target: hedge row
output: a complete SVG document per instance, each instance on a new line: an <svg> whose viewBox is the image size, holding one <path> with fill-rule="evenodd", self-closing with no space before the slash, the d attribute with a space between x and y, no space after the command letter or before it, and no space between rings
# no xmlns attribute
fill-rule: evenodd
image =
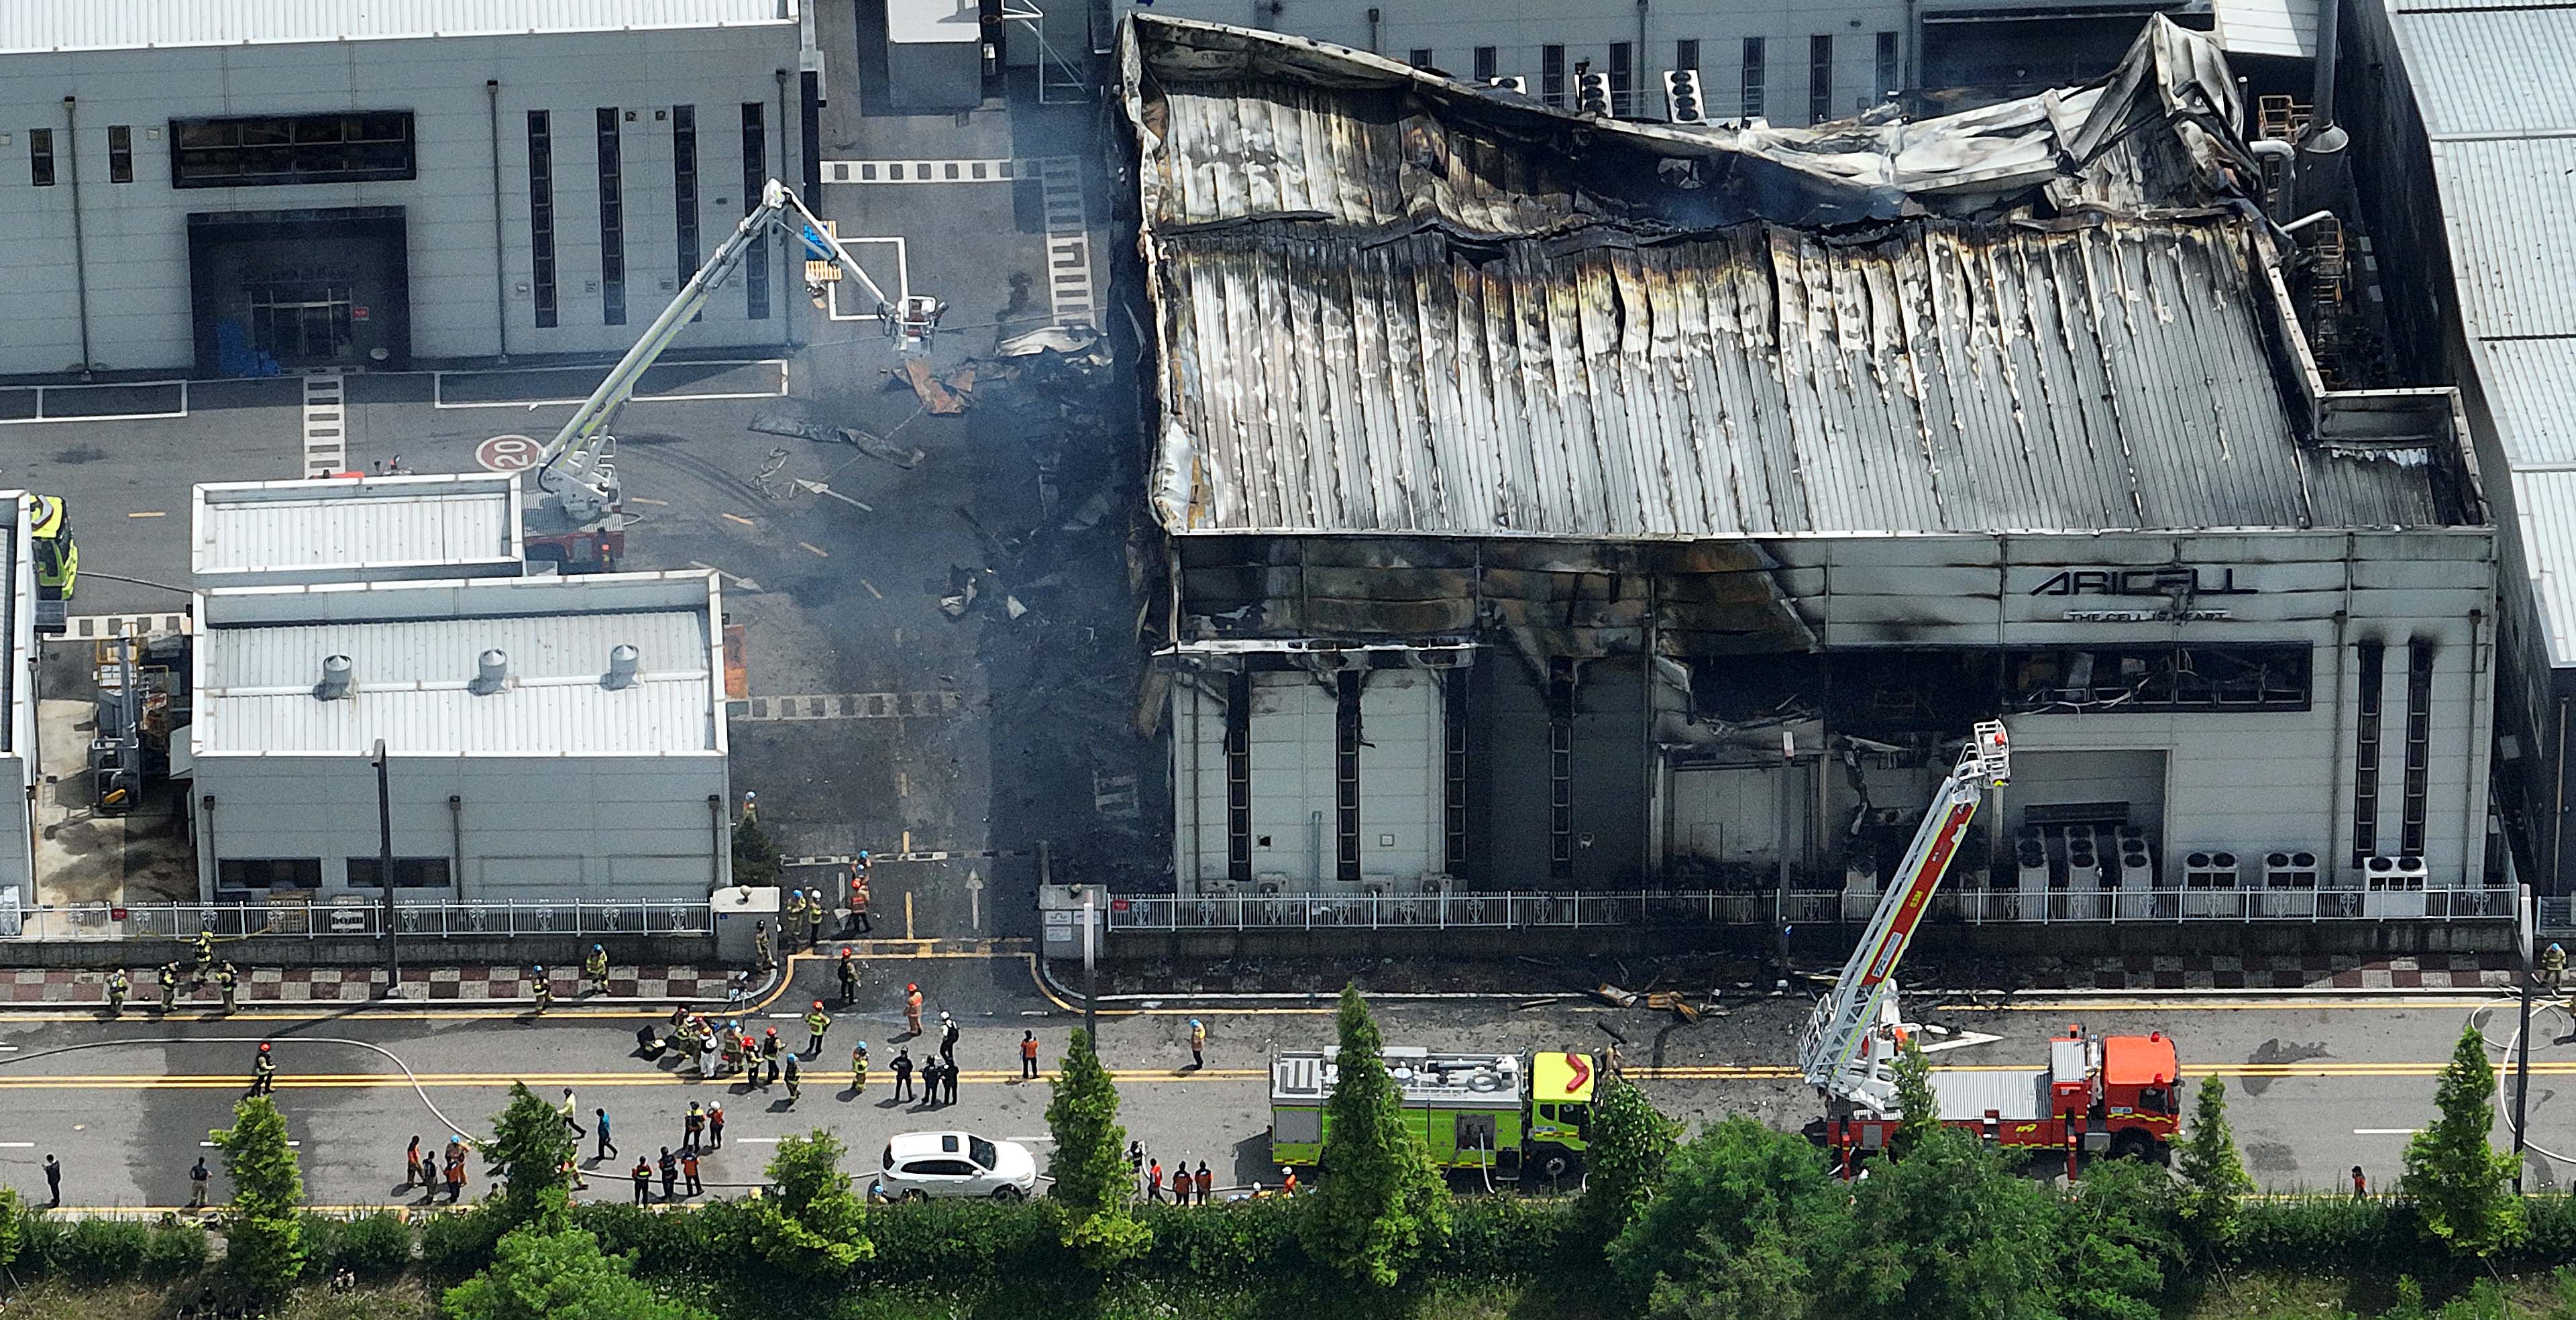
<svg viewBox="0 0 2576 1320"><path fill-rule="evenodd" d="M2254 1269L2350 1269L2437 1275L2449 1267L2449 1257L2426 1236L2411 1204L2397 1199L2320 1197L2249 1202L2241 1209L2232 1254L2237 1263ZM2526 1200L2528 1236L2513 1253L2496 1263L2505 1267L2552 1266L2576 1260L2576 1196L2543 1194Z"/></svg>

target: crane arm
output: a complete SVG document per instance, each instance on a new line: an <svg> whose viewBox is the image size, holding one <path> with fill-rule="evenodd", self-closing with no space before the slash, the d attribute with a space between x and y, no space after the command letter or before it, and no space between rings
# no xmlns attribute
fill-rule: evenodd
<svg viewBox="0 0 2576 1320"><path fill-rule="evenodd" d="M1800 1063L1805 1080L1837 1098L1884 1109L1893 1092L1892 1083L1879 1073L1878 1060L1864 1055L1872 1033L1895 1008L1894 973L1958 850L1985 791L2009 782L2009 746L2003 725L1990 721L1977 724L1972 739L1934 796L1893 880L1829 995L1820 1000L1800 1043Z"/></svg>
<svg viewBox="0 0 2576 1320"><path fill-rule="evenodd" d="M840 243L784 182L768 180L759 203L744 216L540 452L535 465L538 486L556 497L575 521L586 521L617 502L617 482L603 442L617 413L636 391L642 377L698 314L714 291L740 267L751 249L773 229L787 230L792 215L799 240L817 260L829 260L864 288L891 324L889 298Z"/></svg>

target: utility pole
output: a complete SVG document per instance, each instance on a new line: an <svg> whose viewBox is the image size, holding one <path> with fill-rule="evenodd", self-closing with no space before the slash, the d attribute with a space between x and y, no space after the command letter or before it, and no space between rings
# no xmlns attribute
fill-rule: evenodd
<svg viewBox="0 0 2576 1320"><path fill-rule="evenodd" d="M2522 884L2516 895L2516 920L2521 986L2515 1067L2514 1105L2512 1123L2514 1165L2512 1183L2516 1196L2524 1191L2527 1101L2529 1086L2531 1015L2536 984L2534 950L2536 924L2533 893L2529 884Z"/></svg>
<svg viewBox="0 0 2576 1320"><path fill-rule="evenodd" d="M395 924L394 895L394 857L391 837L388 756L386 742L380 738L374 743L372 760L376 775L380 833L379 876L387 977L385 994L388 999L398 997L399 963Z"/></svg>
<svg viewBox="0 0 2576 1320"><path fill-rule="evenodd" d="M1794 732L1784 729L1781 738L1783 757L1779 794L1777 835L1779 858L1775 906L1776 958L1775 991L1786 990L1790 975L1791 887L1791 828L1798 801L1795 771L1796 763L1796 744Z"/></svg>

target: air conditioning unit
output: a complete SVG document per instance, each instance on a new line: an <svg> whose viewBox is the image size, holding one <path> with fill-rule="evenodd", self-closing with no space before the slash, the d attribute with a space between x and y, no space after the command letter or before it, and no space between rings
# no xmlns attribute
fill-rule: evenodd
<svg viewBox="0 0 2576 1320"><path fill-rule="evenodd" d="M2035 830L2025 830L2015 845L2017 886L2023 893L2042 893L2050 887L2051 867L2047 849Z"/></svg>
<svg viewBox="0 0 2576 1320"><path fill-rule="evenodd" d="M2070 832L2067 851L2067 889L2079 891L2088 891L2101 889L2104 874L2099 853L2095 851L2089 830L2082 833Z"/></svg>
<svg viewBox="0 0 2576 1320"><path fill-rule="evenodd" d="M1584 72L1577 77L1576 109L1578 113L1603 118L1613 118L1612 101L1609 80L1604 73Z"/></svg>
<svg viewBox="0 0 2576 1320"><path fill-rule="evenodd" d="M1707 123L1699 73L1695 70L1671 70L1664 74L1669 121L1676 124L1698 125Z"/></svg>
<svg viewBox="0 0 2576 1320"><path fill-rule="evenodd" d="M2395 876L2407 889L2418 890L2428 888L2429 868L2424 858L2419 854L2405 854L2396 859Z"/></svg>
<svg viewBox="0 0 2576 1320"><path fill-rule="evenodd" d="M2264 888L2268 890L2314 889L2318 887L2317 855L2311 852L2299 851L2274 851L2266 854L2264 861Z"/></svg>
<svg viewBox="0 0 2576 1320"><path fill-rule="evenodd" d="M2231 890L2238 887L2237 860L2235 853L2220 851L2194 851L2186 855L2184 863L2184 888L2194 890Z"/></svg>
<svg viewBox="0 0 2576 1320"><path fill-rule="evenodd" d="M2121 889L2143 891L2152 888L2154 872L2153 859L2142 827L2122 824L2116 834L2118 854L2118 884Z"/></svg>
<svg viewBox="0 0 2576 1320"><path fill-rule="evenodd" d="M1486 80L1488 87L1527 96L1526 77L1510 76L1490 78Z"/></svg>

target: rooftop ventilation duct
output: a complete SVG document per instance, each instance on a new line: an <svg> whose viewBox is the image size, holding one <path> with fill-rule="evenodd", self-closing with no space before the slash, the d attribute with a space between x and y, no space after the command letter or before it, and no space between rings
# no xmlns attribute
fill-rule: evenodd
<svg viewBox="0 0 2576 1320"><path fill-rule="evenodd" d="M477 676L468 689L476 695L489 695L499 692L505 685L508 673L506 652L496 648L484 650L479 656Z"/></svg>
<svg viewBox="0 0 2576 1320"><path fill-rule="evenodd" d="M639 650L631 644L618 644L612 648L609 657L609 667L603 678L603 686L611 690L621 690L633 686L637 680L639 661Z"/></svg>
<svg viewBox="0 0 2576 1320"><path fill-rule="evenodd" d="M345 655L334 654L325 657L322 663L321 678L314 690L315 699L323 701L341 700L348 696L352 683L352 667L350 658Z"/></svg>

